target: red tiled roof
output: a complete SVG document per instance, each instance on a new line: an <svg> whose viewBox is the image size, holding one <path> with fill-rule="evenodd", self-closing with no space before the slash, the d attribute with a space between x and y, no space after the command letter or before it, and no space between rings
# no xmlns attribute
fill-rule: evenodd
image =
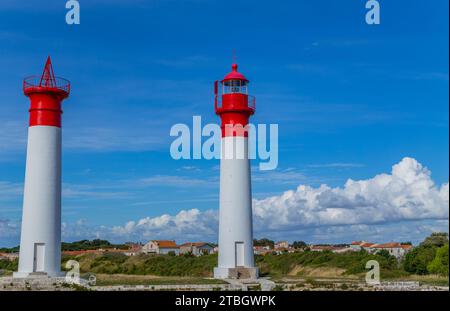
<svg viewBox="0 0 450 311"><path fill-rule="evenodd" d="M142 245L138 244L130 244L132 245L128 245L131 247L127 250L133 251L137 251L142 249Z"/></svg>
<svg viewBox="0 0 450 311"><path fill-rule="evenodd" d="M268 248L265 246L253 246L253 250L257 252L265 253L269 253L273 251L272 249Z"/></svg>
<svg viewBox="0 0 450 311"><path fill-rule="evenodd" d="M185 242L187 243L183 243L183 244L179 246L193 246L200 247L205 245L209 245L209 243L205 242Z"/></svg>
<svg viewBox="0 0 450 311"><path fill-rule="evenodd" d="M174 242L176 241L170 240L155 240L152 242L155 242L158 246L160 248L179 248L179 246Z"/></svg>
<svg viewBox="0 0 450 311"><path fill-rule="evenodd" d="M360 241L354 241L350 244L353 245L359 245L363 243Z"/></svg>
<svg viewBox="0 0 450 311"><path fill-rule="evenodd" d="M374 243L373 243L366 242L359 245L362 247L371 247L375 245Z"/></svg>
<svg viewBox="0 0 450 311"><path fill-rule="evenodd" d="M3 257L7 259L9 259L18 258L19 254L20 253L0 253L0 258Z"/></svg>
<svg viewBox="0 0 450 311"><path fill-rule="evenodd" d="M401 244L397 242L388 242L390 243L376 244L371 247L376 248L401 248Z"/></svg>

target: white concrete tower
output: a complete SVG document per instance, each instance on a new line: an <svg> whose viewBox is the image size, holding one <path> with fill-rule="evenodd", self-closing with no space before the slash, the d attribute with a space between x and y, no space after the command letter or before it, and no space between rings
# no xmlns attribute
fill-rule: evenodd
<svg viewBox="0 0 450 311"><path fill-rule="evenodd" d="M23 86L24 94L31 99L30 111L24 193L19 264L18 272L13 273L15 278L21 278L33 276L44 276L53 277L61 275L61 138L61 102L70 94L70 84L67 80L55 77L49 56L41 77L30 77L25 79Z"/></svg>
<svg viewBox="0 0 450 311"><path fill-rule="evenodd" d="M254 266L252 212L251 177L250 162L248 156L248 132L246 127L250 116L255 112L255 98L248 95L248 80L242 74L237 71L237 64L232 64L232 70L221 82L221 104L219 100L219 82L215 82L215 111L221 118L222 137L220 173L219 247L218 266L214 270L214 278L258 278L258 269Z"/></svg>

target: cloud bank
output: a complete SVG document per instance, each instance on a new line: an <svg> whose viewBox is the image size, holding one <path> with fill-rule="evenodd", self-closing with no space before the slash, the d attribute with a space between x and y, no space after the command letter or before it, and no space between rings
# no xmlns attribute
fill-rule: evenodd
<svg viewBox="0 0 450 311"><path fill-rule="evenodd" d="M254 222L255 231L257 235L267 234L269 236L273 233L280 236L282 231L288 236L294 232L301 230L327 227L337 231L339 227L351 227L353 231L367 230L369 226L403 222L407 221L434 220L446 220L449 216L449 182L437 187L431 178L431 172L414 159L406 157L393 166L390 174L380 174L370 179L356 181L349 179L342 188L338 187L334 188L324 185L317 188L303 185L298 186L296 190L287 191L280 195L271 197L261 200L253 200ZM211 210L203 212L196 209L184 210L173 216L167 215L131 221L122 226L113 227L111 231L114 235L147 238L175 238L179 239L192 238L216 238L218 219L217 210Z"/></svg>
<svg viewBox="0 0 450 311"><path fill-rule="evenodd" d="M349 179L342 188L331 188L324 184L315 189L309 186L301 185L295 190L285 192L281 195L254 201L254 212L256 227L265 228L272 230L287 230L303 227L388 223L409 220L434 219L448 219L449 211L449 184L445 183L439 189L433 182L430 171L412 158L405 158L392 167L391 174L380 174L370 179L356 181Z"/></svg>
<svg viewBox="0 0 450 311"><path fill-rule="evenodd" d="M343 187L330 187L324 184L316 188L304 185L300 185L294 190L260 200L253 200L254 224L255 236L264 236L280 239L295 239L313 242L336 242L362 238L383 240L391 237L413 240L418 240L433 231L448 230L449 204L449 182L439 186L435 184L428 169L412 158L406 157L392 167L390 174L383 173L366 180L348 180ZM218 219L218 210L201 211L197 209L182 210L175 215L166 214L155 217L146 217L139 220L131 220L120 226L89 226L85 220L72 224L63 223L63 239L68 240L90 238L104 238L116 241L145 241L151 239L174 239L178 241L195 240L204 240L215 241L217 237ZM0 239L5 233L9 236L19 229L4 219L0 224Z"/></svg>

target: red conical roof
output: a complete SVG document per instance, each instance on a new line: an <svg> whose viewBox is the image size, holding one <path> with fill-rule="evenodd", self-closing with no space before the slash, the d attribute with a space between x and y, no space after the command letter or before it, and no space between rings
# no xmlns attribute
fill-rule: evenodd
<svg viewBox="0 0 450 311"><path fill-rule="evenodd" d="M55 77L50 56L48 56L44 68L43 72L41 76L32 76L25 78L23 84L23 88L25 95L35 92L55 92L60 93L64 98L68 96L70 92L70 82L67 80L59 77Z"/></svg>
<svg viewBox="0 0 450 311"><path fill-rule="evenodd" d="M56 80L53 69L50 56L48 56L40 81L39 86L50 87L57 87Z"/></svg>
<svg viewBox="0 0 450 311"><path fill-rule="evenodd" d="M232 71L226 75L222 81L222 82L232 80L239 80L248 81L245 76L237 71L238 67L238 65L234 63L232 66Z"/></svg>

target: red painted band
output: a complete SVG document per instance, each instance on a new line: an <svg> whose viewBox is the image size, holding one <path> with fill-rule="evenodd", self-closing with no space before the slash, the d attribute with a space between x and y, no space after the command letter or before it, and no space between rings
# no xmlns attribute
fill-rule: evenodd
<svg viewBox="0 0 450 311"><path fill-rule="evenodd" d="M233 126L233 125L228 124L224 126L222 125L221 127L222 137L248 137L248 130L240 125L239 125L233 129ZM228 128L228 126L231 126L232 128Z"/></svg>
<svg viewBox="0 0 450 311"><path fill-rule="evenodd" d="M254 113L254 109L248 106L248 95L239 93L232 93L230 94L224 94L222 97L222 103L221 107L216 109L216 113L221 117L221 121L222 137L235 136L248 137L248 131L246 127L249 122L249 117Z"/></svg>
<svg viewBox="0 0 450 311"><path fill-rule="evenodd" d="M60 110L41 109L31 110L30 108L30 114L29 127L34 126L43 125L50 126L61 127L61 117L62 111Z"/></svg>
<svg viewBox="0 0 450 311"><path fill-rule="evenodd" d="M37 92L33 93L27 94L30 99L31 103L29 111L30 112L29 127L34 126L43 125L50 126L61 127L61 113L62 115L61 104L62 99L58 93L46 92L40 93Z"/></svg>
<svg viewBox="0 0 450 311"><path fill-rule="evenodd" d="M248 137L248 117L240 113L227 113L221 115L222 121L221 127L222 133L222 137L235 136L239 136Z"/></svg>

